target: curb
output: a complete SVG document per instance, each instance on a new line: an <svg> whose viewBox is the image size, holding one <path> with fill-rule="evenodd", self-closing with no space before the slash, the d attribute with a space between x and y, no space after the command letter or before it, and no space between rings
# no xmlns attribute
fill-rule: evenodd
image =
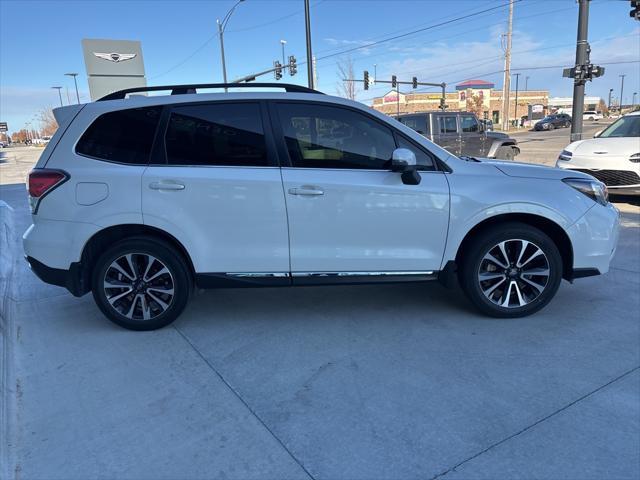
<svg viewBox="0 0 640 480"><path fill-rule="evenodd" d="M13 347L13 301L11 297L11 290L15 259L13 254L14 250L13 246L15 233L13 208L0 199L0 478L13 478L11 455L12 447L11 440L13 432L11 419L15 404L14 390Z"/></svg>

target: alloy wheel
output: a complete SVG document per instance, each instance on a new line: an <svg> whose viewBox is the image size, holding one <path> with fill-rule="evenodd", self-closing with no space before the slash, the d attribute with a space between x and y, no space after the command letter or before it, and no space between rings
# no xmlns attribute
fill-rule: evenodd
<svg viewBox="0 0 640 480"><path fill-rule="evenodd" d="M165 312L171 305L174 299L174 278L170 271L164 263L151 255L140 253L129 253L119 257L110 264L105 273L103 281L103 285L105 296L109 304L120 314L132 320L151 320Z"/></svg>
<svg viewBox="0 0 640 480"><path fill-rule="evenodd" d="M511 239L500 242L489 249L482 259L477 275L480 288L486 298L494 304L504 308L519 308L529 304L535 300L543 293L549 282L551 272L548 258L540 247L531 241L520 239Z"/></svg>

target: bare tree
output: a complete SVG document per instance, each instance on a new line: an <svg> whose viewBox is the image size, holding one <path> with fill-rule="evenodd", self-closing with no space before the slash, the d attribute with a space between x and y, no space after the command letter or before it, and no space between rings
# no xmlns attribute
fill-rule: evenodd
<svg viewBox="0 0 640 480"><path fill-rule="evenodd" d="M57 121L56 121L51 108L44 108L39 113L39 117L41 124L41 134L44 136L52 136L56 131L58 127Z"/></svg>
<svg viewBox="0 0 640 480"><path fill-rule="evenodd" d="M483 118L483 110L484 108L483 103L483 99L477 95L467 97L466 103L466 109L467 111L475 113L478 118Z"/></svg>
<svg viewBox="0 0 640 480"><path fill-rule="evenodd" d="M337 63L339 80L337 84L337 90L339 95L348 99L355 100L359 90L356 83L352 80L354 77L354 64L352 59L350 56L341 58Z"/></svg>

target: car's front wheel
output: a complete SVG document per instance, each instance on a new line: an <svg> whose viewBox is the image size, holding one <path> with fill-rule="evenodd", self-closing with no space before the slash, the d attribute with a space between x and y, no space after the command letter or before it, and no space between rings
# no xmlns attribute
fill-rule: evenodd
<svg viewBox="0 0 640 480"><path fill-rule="evenodd" d="M505 160L514 160L515 156L515 151L512 147L508 146L502 146L497 149L495 157L496 159Z"/></svg>
<svg viewBox="0 0 640 480"><path fill-rule="evenodd" d="M94 266L92 278L92 290L95 301L105 316L118 325L131 330L153 330L166 326L175 320L185 308L191 289L190 276L183 259L173 248L164 242L141 237L124 240L117 243L101 255Z"/></svg>
<svg viewBox="0 0 640 480"><path fill-rule="evenodd" d="M460 282L466 294L479 310L488 315L496 317L519 317L531 314L546 306L556 293L562 278L562 260L557 246L545 233L530 225L519 223L509 223L495 226L480 233L472 242L467 251L463 253L459 271Z"/></svg>

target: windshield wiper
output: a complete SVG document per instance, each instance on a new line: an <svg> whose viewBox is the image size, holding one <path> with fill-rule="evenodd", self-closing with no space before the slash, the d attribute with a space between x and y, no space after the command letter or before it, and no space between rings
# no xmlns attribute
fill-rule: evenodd
<svg viewBox="0 0 640 480"><path fill-rule="evenodd" d="M481 163L481 160L477 159L479 158L468 156L462 156L458 157L466 161L472 162L476 162Z"/></svg>

